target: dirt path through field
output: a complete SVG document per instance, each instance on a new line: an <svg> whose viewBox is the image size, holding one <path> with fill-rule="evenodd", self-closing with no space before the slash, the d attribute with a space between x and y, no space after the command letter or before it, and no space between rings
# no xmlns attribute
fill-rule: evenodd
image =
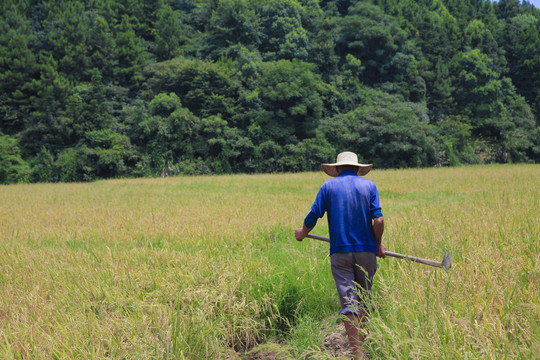
<svg viewBox="0 0 540 360"><path fill-rule="evenodd" d="M351 354L348 340L343 323L337 327L336 331L331 332L326 335L323 347L325 348L327 352L334 356L338 358L343 357L341 358L351 359Z"/></svg>
<svg viewBox="0 0 540 360"><path fill-rule="evenodd" d="M351 355L348 340L346 336L344 325L342 323L328 329L324 329L324 341L320 348L320 357L314 357L318 359L337 360L347 360L351 359ZM293 358L285 345L273 343L259 345L247 354L241 357L241 359L250 360L293 360Z"/></svg>

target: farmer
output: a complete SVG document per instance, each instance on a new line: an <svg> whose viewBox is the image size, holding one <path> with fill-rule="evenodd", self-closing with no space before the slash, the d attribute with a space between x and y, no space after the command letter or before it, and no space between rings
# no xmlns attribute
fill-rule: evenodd
<svg viewBox="0 0 540 360"><path fill-rule="evenodd" d="M358 359L362 359L365 352L363 348L364 336L360 330L367 319L368 311L372 308L370 292L374 275L377 269L377 261L376 256L385 257L386 249L382 242L384 225L377 188L373 182L362 177L371 170L372 165L359 164L357 154L350 152L342 152L337 157L337 163L321 165L326 174L333 177L324 183L318 193L309 213L305 218L303 227L295 230L295 238L301 242L314 227L319 219L327 212L330 240L331 269L336 285L341 305L340 315L346 315L344 323L353 355Z"/></svg>

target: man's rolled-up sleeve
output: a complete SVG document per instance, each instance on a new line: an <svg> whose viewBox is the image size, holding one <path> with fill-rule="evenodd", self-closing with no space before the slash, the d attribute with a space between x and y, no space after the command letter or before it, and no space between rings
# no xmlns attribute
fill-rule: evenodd
<svg viewBox="0 0 540 360"><path fill-rule="evenodd" d="M379 218L377 217L381 217L383 216L382 211L380 208L378 209L376 209L371 211L371 215L372 219Z"/></svg>

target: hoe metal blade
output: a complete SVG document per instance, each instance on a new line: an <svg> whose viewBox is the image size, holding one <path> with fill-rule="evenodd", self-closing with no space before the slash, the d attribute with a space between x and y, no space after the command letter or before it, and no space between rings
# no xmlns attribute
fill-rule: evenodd
<svg viewBox="0 0 540 360"><path fill-rule="evenodd" d="M452 266L452 259L451 255L448 250L445 249L445 251L443 259L441 264L443 269L446 271L448 271Z"/></svg>

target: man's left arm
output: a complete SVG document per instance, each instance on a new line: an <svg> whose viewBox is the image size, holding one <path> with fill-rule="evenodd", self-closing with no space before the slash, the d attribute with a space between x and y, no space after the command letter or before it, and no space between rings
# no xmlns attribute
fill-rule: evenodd
<svg viewBox="0 0 540 360"><path fill-rule="evenodd" d="M371 192L370 211L373 221L372 225L373 229L373 234L375 238L377 245L377 256L384 258L386 251L386 247L382 243L382 238L384 230L384 220L380 205L379 196L377 188L375 184L374 184Z"/></svg>

